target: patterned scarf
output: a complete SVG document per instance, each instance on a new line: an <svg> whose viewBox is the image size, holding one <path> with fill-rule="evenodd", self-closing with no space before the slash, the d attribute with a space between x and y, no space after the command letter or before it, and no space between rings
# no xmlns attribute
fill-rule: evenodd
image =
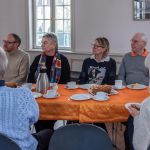
<svg viewBox="0 0 150 150"><path fill-rule="evenodd" d="M53 63L52 63L50 75L51 79L50 78L50 83L58 83L60 79L61 73L61 63L60 54L57 52L56 51L54 58L53 59Z"/></svg>
<svg viewBox="0 0 150 150"><path fill-rule="evenodd" d="M49 78L50 83L58 83L60 79L61 73L61 62L60 55L57 51L54 56L51 68L50 75L50 80ZM41 54L41 55L38 65L35 75L35 77L36 81L39 73L40 73L40 68L43 66L47 66L45 65L46 61L46 57L47 58L45 54Z"/></svg>

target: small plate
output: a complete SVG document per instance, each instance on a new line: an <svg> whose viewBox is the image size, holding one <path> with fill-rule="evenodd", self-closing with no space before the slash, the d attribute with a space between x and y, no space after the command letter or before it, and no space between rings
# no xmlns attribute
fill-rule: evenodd
<svg viewBox="0 0 150 150"><path fill-rule="evenodd" d="M110 93L107 95L115 95L119 93L119 92L113 89L112 89Z"/></svg>
<svg viewBox="0 0 150 150"><path fill-rule="evenodd" d="M101 101L105 101L109 99L109 96L107 96L103 98L99 97L96 95L91 98L94 100Z"/></svg>
<svg viewBox="0 0 150 150"><path fill-rule="evenodd" d="M71 96L70 99L75 100L87 100L91 98L92 96L89 94L75 94Z"/></svg>
<svg viewBox="0 0 150 150"><path fill-rule="evenodd" d="M126 86L130 89L139 90L144 89L148 86L140 84L139 84L131 84Z"/></svg>
<svg viewBox="0 0 150 150"><path fill-rule="evenodd" d="M42 94L37 92L32 92L34 98L38 98L42 96Z"/></svg>
<svg viewBox="0 0 150 150"><path fill-rule="evenodd" d="M133 104L139 106L139 108L141 104L139 103L127 103L124 105L127 110L130 111L129 107Z"/></svg>
<svg viewBox="0 0 150 150"><path fill-rule="evenodd" d="M124 86L120 87L113 86L113 88L117 90L121 90L125 88L127 86L122 85Z"/></svg>
<svg viewBox="0 0 150 150"><path fill-rule="evenodd" d="M66 84L65 87L67 89L77 89L79 87L77 85L73 87L68 87Z"/></svg>
<svg viewBox="0 0 150 150"><path fill-rule="evenodd" d="M43 97L46 98L50 98L50 99L59 97L60 95L58 92L57 95L53 96L48 94L44 94Z"/></svg>
<svg viewBox="0 0 150 150"><path fill-rule="evenodd" d="M96 84L81 84L83 85L79 85L79 88L83 89L87 89L88 90L89 89L94 85Z"/></svg>

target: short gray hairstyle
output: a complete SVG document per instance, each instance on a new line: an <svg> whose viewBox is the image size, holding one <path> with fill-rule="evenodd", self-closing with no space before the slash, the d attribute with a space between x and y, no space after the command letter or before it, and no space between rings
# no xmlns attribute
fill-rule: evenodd
<svg viewBox="0 0 150 150"><path fill-rule="evenodd" d="M142 32L138 32L133 36L137 35L140 36L143 42L145 42L146 45L148 41L148 40L147 36L143 33Z"/></svg>
<svg viewBox="0 0 150 150"><path fill-rule="evenodd" d="M45 33L47 34L43 35L43 38L48 38L52 40L56 45L56 51L58 51L58 42L57 37L55 33L51 32L52 33Z"/></svg>
<svg viewBox="0 0 150 150"><path fill-rule="evenodd" d="M8 61L5 51L0 47L0 76L3 76L5 72L7 67Z"/></svg>
<svg viewBox="0 0 150 150"><path fill-rule="evenodd" d="M147 44L148 40L148 39L144 33L141 33L142 40Z"/></svg>

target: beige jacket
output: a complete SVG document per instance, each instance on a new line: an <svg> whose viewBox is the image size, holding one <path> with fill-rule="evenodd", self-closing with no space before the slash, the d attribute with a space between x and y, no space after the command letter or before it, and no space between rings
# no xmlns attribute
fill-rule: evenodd
<svg viewBox="0 0 150 150"><path fill-rule="evenodd" d="M15 82L19 84L26 82L27 77L29 69L29 57L28 53L27 53L24 51L20 49L18 49L14 51L9 53L6 53L8 58L8 65L4 76L4 80L7 82Z"/></svg>

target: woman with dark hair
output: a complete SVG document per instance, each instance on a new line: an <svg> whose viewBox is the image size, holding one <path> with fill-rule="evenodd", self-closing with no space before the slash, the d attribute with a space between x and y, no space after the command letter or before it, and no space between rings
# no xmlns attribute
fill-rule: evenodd
<svg viewBox="0 0 150 150"><path fill-rule="evenodd" d="M115 60L111 58L108 56L109 52L109 41L104 37L99 37L92 43L92 47L93 55L89 58L85 59L82 66L82 70L80 75L79 78L79 83L82 84L88 83L103 84L108 84L113 85L115 81L116 75L116 64Z"/></svg>

